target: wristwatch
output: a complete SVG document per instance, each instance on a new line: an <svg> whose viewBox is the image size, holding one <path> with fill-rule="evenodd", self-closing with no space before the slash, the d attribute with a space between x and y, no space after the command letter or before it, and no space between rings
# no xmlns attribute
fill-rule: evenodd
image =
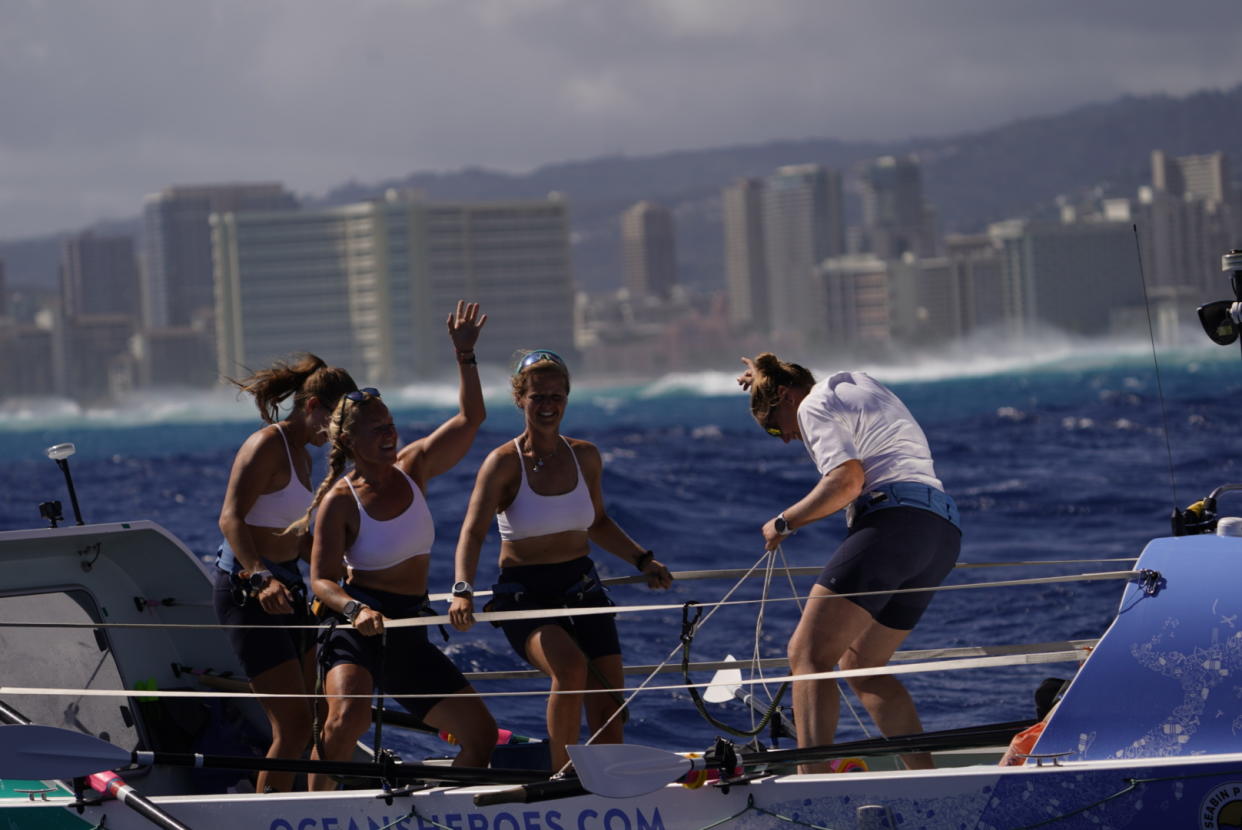
<svg viewBox="0 0 1242 830"><path fill-rule="evenodd" d="M463 580L455 582L451 589L451 594L455 597L471 598L473 595L473 589L471 584Z"/></svg>
<svg viewBox="0 0 1242 830"><path fill-rule="evenodd" d="M795 532L782 513L777 516L774 520L774 526L776 531L780 536L785 537L791 535Z"/></svg>
<svg viewBox="0 0 1242 830"><path fill-rule="evenodd" d="M354 623L356 617L363 609L368 607L356 599L352 599L345 604L342 610L342 614L351 625Z"/></svg>
<svg viewBox="0 0 1242 830"><path fill-rule="evenodd" d="M268 570L260 570L262 571L251 572L245 575L245 581L248 588L252 591L260 591L265 588L273 577L272 573Z"/></svg>

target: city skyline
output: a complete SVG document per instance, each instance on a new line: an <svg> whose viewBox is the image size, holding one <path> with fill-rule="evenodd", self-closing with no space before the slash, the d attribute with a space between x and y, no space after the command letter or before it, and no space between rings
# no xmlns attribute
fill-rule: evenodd
<svg viewBox="0 0 1242 830"><path fill-rule="evenodd" d="M455 170L475 165L513 172L560 161L811 136L877 140L960 133L1118 97L1232 87L1242 80L1242 57L1236 48L1236 6L1227 0L1195 0L1175 6L1157 2L1047 3L1000 7L975 0L909 5L856 2L656 0L626 4L572 3L567 0L514 0L473 4L376 2L359 7L314 2L292 7L224 1L200 6L121 0L104 7L8 1L0 48L0 102L6 128L0 136L0 239L78 230L99 219L128 217L144 194L180 183L279 180L298 194L317 193L351 180L372 181L420 170ZM472 61L471 72L428 72L462 63Z"/></svg>

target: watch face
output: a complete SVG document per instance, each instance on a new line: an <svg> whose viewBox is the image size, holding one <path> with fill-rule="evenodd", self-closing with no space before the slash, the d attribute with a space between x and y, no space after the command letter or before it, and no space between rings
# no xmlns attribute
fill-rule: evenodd
<svg viewBox="0 0 1242 830"><path fill-rule="evenodd" d="M784 534L788 533L788 523L783 517L779 516L775 520L775 529L780 534Z"/></svg>

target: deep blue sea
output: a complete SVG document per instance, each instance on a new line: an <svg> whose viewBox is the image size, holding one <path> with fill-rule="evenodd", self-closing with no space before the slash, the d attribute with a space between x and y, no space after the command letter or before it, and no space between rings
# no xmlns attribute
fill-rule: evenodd
<svg viewBox="0 0 1242 830"><path fill-rule="evenodd" d="M1016 358L944 357L869 369L898 392L922 424L933 448L938 473L962 509L964 563L1135 557L1149 538L1168 534L1170 509L1201 498L1221 482L1242 479L1234 450L1242 365L1233 348L1160 353L1166 429L1150 347L1062 345ZM731 372L712 372L625 384L577 377L563 431L596 442L606 458L604 489L610 512L629 533L674 570L747 567L761 555L760 525L811 487L817 475L801 444L783 445L756 428ZM122 409L80 411L69 404L0 410L0 530L39 526L37 503L52 498L69 504L60 472L42 453L49 444L72 440L79 450L70 462L87 522L148 518L163 524L198 554L210 554L217 544L216 520L233 451L258 422L252 405L231 395L164 392L133 399ZM1030 643L1099 636L1112 618L1123 584L1096 582L949 592L935 599L906 648ZM1033 690L1044 676L1068 676L1072 663L931 674L907 678L928 730L1031 717ZM484 373L490 416L465 462L430 484L428 498L438 526L432 566L432 591L446 590L451 582L453 549L475 472L485 453L521 430L519 415L505 392L506 377L498 370ZM707 746L717 732L699 717L684 691L640 695L627 728L627 740L658 745ZM405 440L422 435L450 413L456 391L445 383L384 391ZM678 643L679 612L618 617L627 664L659 663ZM694 642L695 660L753 655L755 605L720 611ZM523 668L497 629L482 624L467 634L454 634L447 651L464 670ZM783 546L790 565L821 565L844 531L835 517L800 531ZM730 588L729 581L679 582L667 596L627 585L612 592L618 604L716 599ZM957 570L950 583L1121 569L1116 563ZM543 698L529 697L494 703L501 725L522 734L543 734ZM792 602L769 605L760 645L763 656L779 656L798 616ZM444 745L388 730L394 745L415 755ZM477 582L486 585L495 573L496 536L492 532ZM601 552L595 557L605 575L626 575L629 566ZM846 710L839 740L865 736ZM714 707L718 716L749 724L739 705ZM821 378L833 367L809 362ZM514 688L484 681L479 690ZM662 675L656 682L677 682L677 675Z"/></svg>

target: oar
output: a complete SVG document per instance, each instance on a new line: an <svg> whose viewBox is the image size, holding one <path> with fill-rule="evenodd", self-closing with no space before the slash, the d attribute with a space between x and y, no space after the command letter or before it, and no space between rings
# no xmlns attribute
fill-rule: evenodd
<svg viewBox="0 0 1242 830"><path fill-rule="evenodd" d="M382 764L378 763L225 756L126 750L89 735L48 726L16 725L0 727L0 778L73 778L125 765L163 765L244 770L265 770L329 774L400 781L438 781L465 784L516 784L544 780L546 775L534 771L456 767L411 763Z"/></svg>
<svg viewBox="0 0 1242 830"><path fill-rule="evenodd" d="M752 692L743 690L743 679L740 669L735 668L719 669L713 676L709 686L702 695L704 702L721 703L736 699L761 716L766 715L767 707L754 697ZM796 733L792 724L779 708L773 715L781 737L796 738ZM731 654L726 656L725 662L737 662Z"/></svg>
<svg viewBox="0 0 1242 830"><path fill-rule="evenodd" d="M88 776L88 783L99 792L112 795L117 801L145 818L153 824L165 830L190 830L189 827L165 812L136 791L113 772L102 772L96 771ZM0 719L10 726L30 725L30 720L21 713L0 701ZM22 778L29 777L28 773L11 775L0 774L0 778ZM41 776L33 776L39 779L45 778L81 777L79 776Z"/></svg>
<svg viewBox="0 0 1242 830"><path fill-rule="evenodd" d="M688 758L669 751L633 744L571 745L567 749L579 779L588 791L607 797L622 798L638 796L653 792L695 770L719 766L713 760L702 758ZM979 726L805 748L739 754L738 760L745 767L791 763L803 763L860 755L899 754L988 746L1005 743L1021 730L1033 724L1030 720Z"/></svg>

